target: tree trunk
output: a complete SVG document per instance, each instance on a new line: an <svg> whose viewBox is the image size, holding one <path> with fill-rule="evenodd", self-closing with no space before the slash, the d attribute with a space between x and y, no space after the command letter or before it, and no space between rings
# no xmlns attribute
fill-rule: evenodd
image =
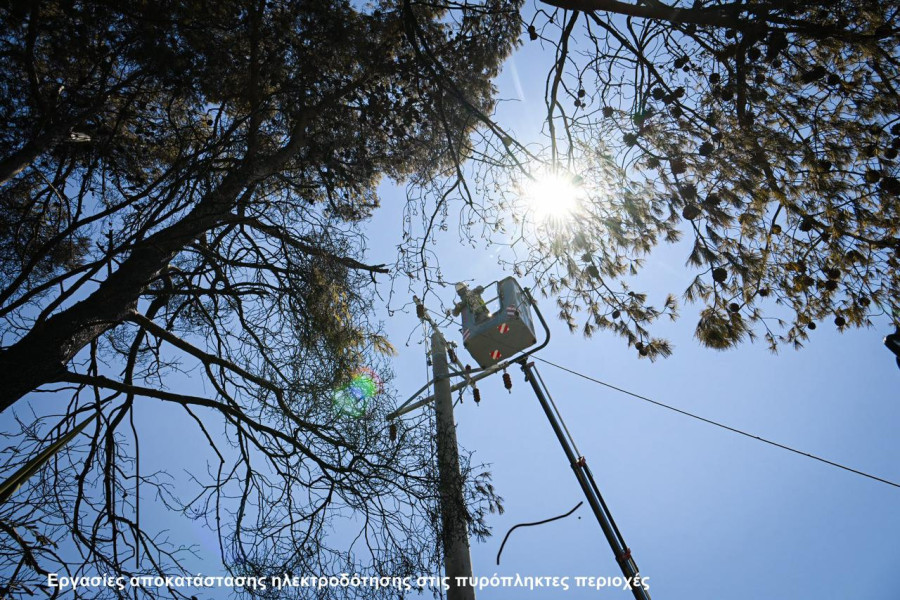
<svg viewBox="0 0 900 600"><path fill-rule="evenodd" d="M65 123L31 140L23 147L0 160L0 185L5 184L24 170L43 152L49 147L58 142L66 135L71 124Z"/></svg>
<svg viewBox="0 0 900 600"><path fill-rule="evenodd" d="M140 295L181 249L218 223L229 214L239 194L255 177L246 169L229 174L217 189L202 199L195 208L183 219L137 243L128 258L87 298L35 325L30 332L0 354L0 381L5 382L0 391L0 412L4 411L26 394L43 384L54 381L66 370L66 365L86 345L121 322L136 305Z"/></svg>

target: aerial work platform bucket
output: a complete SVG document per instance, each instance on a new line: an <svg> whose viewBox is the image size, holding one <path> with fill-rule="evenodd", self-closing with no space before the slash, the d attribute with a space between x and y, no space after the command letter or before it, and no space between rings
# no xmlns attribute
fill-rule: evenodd
<svg viewBox="0 0 900 600"><path fill-rule="evenodd" d="M535 330L528 297L515 279L510 276L497 283L497 304L493 313L488 303L481 299L482 288L469 289L463 284L457 285L457 292L461 299L454 312L461 315L464 346L481 368L486 368L511 357L528 347L536 343Z"/></svg>

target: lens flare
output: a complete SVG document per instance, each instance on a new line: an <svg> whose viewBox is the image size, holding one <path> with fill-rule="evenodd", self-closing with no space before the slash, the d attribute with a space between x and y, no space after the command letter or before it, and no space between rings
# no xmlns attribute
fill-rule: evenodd
<svg viewBox="0 0 900 600"><path fill-rule="evenodd" d="M375 371L367 367L363 367L354 372L349 383L335 391L332 398L332 406L337 416L357 418L365 415L371 403L383 390L382 381Z"/></svg>

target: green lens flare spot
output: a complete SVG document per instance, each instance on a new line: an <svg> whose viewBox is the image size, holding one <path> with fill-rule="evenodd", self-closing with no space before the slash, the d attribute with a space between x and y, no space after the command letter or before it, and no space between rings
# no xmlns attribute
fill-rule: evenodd
<svg viewBox="0 0 900 600"><path fill-rule="evenodd" d="M351 377L350 382L333 393L332 404L335 414L342 417L359 418L364 417L372 402L381 392L383 387L380 377L371 369L367 367L361 367Z"/></svg>

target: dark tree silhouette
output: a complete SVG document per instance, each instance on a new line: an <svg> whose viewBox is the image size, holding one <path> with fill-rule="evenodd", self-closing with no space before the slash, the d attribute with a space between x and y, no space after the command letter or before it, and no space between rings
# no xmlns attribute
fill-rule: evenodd
<svg viewBox="0 0 900 600"><path fill-rule="evenodd" d="M548 250L559 265L544 277L564 291L559 303L564 317L573 321L578 309L585 309L587 335L597 327L618 331L645 356L667 355L668 343L650 337L645 325L661 314L675 314L674 297L659 310L645 305L645 297L624 285L640 258L660 241L691 240L687 264L697 272L682 296L703 306L696 333L702 343L713 348L730 348L761 329L773 350L782 342L800 345L819 321L827 320L840 328L869 324L869 316L898 310L897 254L900 249L897 154L900 143L897 6L889 2L830 3L701 1L670 6L656 0L636 4L601 0L550 0L526 27L533 39L551 44L557 56L548 79L547 102L553 161L564 157L585 178L616 165L619 192L603 198L607 186L588 188L596 202L588 209L591 217L554 248L541 241L526 268L547 269ZM612 157L612 165L596 156L598 149Z"/></svg>
<svg viewBox="0 0 900 600"><path fill-rule="evenodd" d="M364 263L359 223L378 205L376 187L385 175L399 181L455 165L462 143L478 122L468 109L492 110L491 79L519 37L516 4L496 2L441 6L416 2L382 2L362 7L346 2L37 2L8 2L1 7L0 160L0 316L3 320L0 408L11 419L13 404L31 393L33 413L28 419L17 409L21 430L5 450L7 476L89 416L95 420L3 506L0 557L5 596L33 594L46 573L177 574L187 554L138 522L138 499L155 498L210 526L219 536L221 560L235 574L364 572L398 575L428 572L431 493L426 437L403 429L396 444L387 439L380 406L353 417L332 407L332 395L366 364L387 381L390 345L369 317L374 279L388 268ZM210 444L210 472L193 474L200 492L193 498L176 497L165 474L142 474L137 463L141 439L168 435L134 422L135 404L156 401L160 415L194 423L194 434ZM347 510L357 516L355 544L332 543L329 536ZM440 74L454 84L454 95L442 89L419 49L426 42L431 56L453 66ZM203 383L184 390L187 377Z"/></svg>
<svg viewBox="0 0 900 600"><path fill-rule="evenodd" d="M517 273L531 275L537 286L557 299L561 318L588 335L599 329L614 331L650 359L671 353L668 341L651 336L651 324L662 316L677 317L678 303L674 294L655 307L633 285L648 253L662 242L684 241L689 277L682 294L685 301L702 305L696 338L709 347L725 350L761 332L773 350L783 343L800 346L817 324L827 319L840 329L870 324L870 317L898 311L898 154L900 139L897 6L889 2L830 3L701 1L668 5L658 0L634 3L604 0L545 0L523 15L525 43L539 44L551 60L545 84L544 149L519 139L488 114L478 114L487 127L466 149L477 165L455 179L429 181L436 191L452 188L468 203L463 216L464 233L476 244L485 236L513 248L501 261ZM584 197L578 219L554 226L529 224L521 190L542 172L570 179ZM436 281L440 275L429 244L434 227L448 212L446 198L435 192L425 197L422 223L401 255L408 272L424 269Z"/></svg>

